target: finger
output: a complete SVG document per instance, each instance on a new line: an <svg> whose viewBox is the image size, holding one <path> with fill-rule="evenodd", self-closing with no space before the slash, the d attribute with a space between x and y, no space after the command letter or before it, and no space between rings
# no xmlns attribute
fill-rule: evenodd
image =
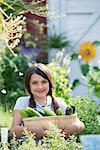
<svg viewBox="0 0 100 150"><path fill-rule="evenodd" d="M48 128L47 127L43 127L44 130L48 130Z"/></svg>

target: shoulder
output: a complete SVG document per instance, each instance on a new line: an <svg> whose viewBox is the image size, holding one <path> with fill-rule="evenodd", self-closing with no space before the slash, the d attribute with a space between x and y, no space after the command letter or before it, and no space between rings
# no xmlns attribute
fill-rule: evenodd
<svg viewBox="0 0 100 150"><path fill-rule="evenodd" d="M16 100L19 101L26 101L31 97L29 96L22 96L24 97L20 97Z"/></svg>
<svg viewBox="0 0 100 150"><path fill-rule="evenodd" d="M67 105L64 99L59 97L54 97L54 99L58 102L56 103Z"/></svg>
<svg viewBox="0 0 100 150"><path fill-rule="evenodd" d="M15 110L22 109L28 106L29 104L29 102L30 96L26 96L22 97L19 97L16 102L14 109Z"/></svg>
<svg viewBox="0 0 100 150"><path fill-rule="evenodd" d="M58 97L54 97L55 100L58 104L60 108L64 111L65 111L65 110L68 106L63 98Z"/></svg>

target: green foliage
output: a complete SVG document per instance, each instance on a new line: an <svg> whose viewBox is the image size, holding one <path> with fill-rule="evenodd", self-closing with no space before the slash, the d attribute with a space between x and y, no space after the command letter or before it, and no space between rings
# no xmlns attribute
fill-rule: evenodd
<svg viewBox="0 0 100 150"><path fill-rule="evenodd" d="M34 0L33 0L29 2L21 0L5 0L5 2L1 0L0 1L0 5L3 10L9 15L13 14L14 15L23 14L27 12L29 12L42 16L40 15L44 16L47 15L48 8L46 7L48 6L43 6L43 3L41 2L37 2Z"/></svg>
<svg viewBox="0 0 100 150"><path fill-rule="evenodd" d="M94 95L93 94L99 98L100 98L100 68L90 66L89 72L87 76L88 86L90 94L90 95Z"/></svg>
<svg viewBox="0 0 100 150"><path fill-rule="evenodd" d="M62 48L60 49L67 47L71 46L70 45L70 43L64 35L63 33L59 34L58 35L55 31L55 33L49 36L48 37L46 43L47 48Z"/></svg>
<svg viewBox="0 0 100 150"><path fill-rule="evenodd" d="M11 127L12 117L12 110L9 110L8 112L8 109L5 113L2 107L0 107L0 129L2 127L6 127L10 128Z"/></svg>
<svg viewBox="0 0 100 150"><path fill-rule="evenodd" d="M32 149L37 150L59 150L57 149L62 150L82 150L82 146L81 144L76 142L76 138L73 134L73 136L69 136L69 138L65 139L64 136L58 128L52 124L51 123L50 128L48 131L46 131L45 137L37 144L35 140L35 135L27 131L25 131L24 136L25 136L25 140L21 143L23 144L19 144L19 142L14 135L13 139L11 141L9 146L8 147L9 149L14 150L34 150ZM1 148L2 150L2 147Z"/></svg>
<svg viewBox="0 0 100 150"><path fill-rule="evenodd" d="M88 91L89 95L87 95L91 98L93 96L97 96L95 97L100 98L100 68L99 64L98 66L93 66L92 64L86 63L81 64L80 60L79 62L80 68L82 75L82 77L83 75L86 82L87 80L87 84L84 84L82 81L81 83L79 79L75 79L72 84L72 89L73 89L80 85L81 84L82 84L88 87ZM75 60L72 58L75 56L72 56L71 60Z"/></svg>
<svg viewBox="0 0 100 150"><path fill-rule="evenodd" d="M89 64L82 64L81 66L80 64L82 74L85 76L86 76L89 71Z"/></svg>
<svg viewBox="0 0 100 150"><path fill-rule="evenodd" d="M69 58L67 56L63 57L64 53L63 51L61 52L59 52L59 53L54 61L48 64L48 66L52 72L54 85L54 95L58 97L61 97L66 99L72 96L72 92L71 87L72 87L70 82L69 81L69 76L68 78L69 72Z"/></svg>
<svg viewBox="0 0 100 150"><path fill-rule="evenodd" d="M13 108L14 105L17 98L20 96L25 94L24 89L24 82L23 84L24 77L23 77L27 67L28 67L28 63L26 59L23 55L17 55L15 58L12 54L8 53L8 54L2 56L2 60L0 66L1 75L3 80L3 84L0 85L0 103L4 106L5 110L7 106L7 108Z"/></svg>
<svg viewBox="0 0 100 150"><path fill-rule="evenodd" d="M97 106L97 114L100 115L100 102Z"/></svg>
<svg viewBox="0 0 100 150"><path fill-rule="evenodd" d="M36 143L34 134L29 133L31 132L25 131L24 135L25 137L25 139L22 143L21 145L19 141L18 140L18 138L17 140L15 136L14 136L10 143L9 149L14 150L34 150L32 149L37 150L48 150L39 143L38 146Z"/></svg>
<svg viewBox="0 0 100 150"><path fill-rule="evenodd" d="M73 81L72 88L73 89L79 85L80 85L80 80L78 79L76 79Z"/></svg>
<svg viewBox="0 0 100 150"><path fill-rule="evenodd" d="M5 50L4 49L4 48L8 48L11 52L13 55L14 53L14 51L12 49L16 47L20 41L21 37L22 39L22 34L25 33L26 29L26 22L25 19L27 18L22 16L22 15L28 12L41 16L47 16L49 12L47 7L46 3L43 2L45 1L39 1L33 0L29 2L30 1L18 0L0 0L0 43L1 51ZM39 32L43 31L40 28ZM44 41L40 39L39 39L38 41ZM37 26L39 25L35 25L35 29ZM37 22L36 19L35 22ZM43 24L42 25L43 27ZM42 37L43 39L43 36ZM36 40L36 37L35 38Z"/></svg>
<svg viewBox="0 0 100 150"><path fill-rule="evenodd" d="M94 41L93 44L97 46L100 46L100 41Z"/></svg>
<svg viewBox="0 0 100 150"><path fill-rule="evenodd" d="M63 134L62 134L60 129L57 128L54 124L50 124L50 129L46 131L46 135L43 139L43 143L45 143L42 145L46 145L49 150L59 150L57 149L62 150L79 150L77 149L81 150L82 149L82 145L81 144L76 142L76 138L73 134L73 136L70 136L66 139L65 139Z"/></svg>
<svg viewBox="0 0 100 150"><path fill-rule="evenodd" d="M97 106L96 102L93 101L88 98L82 97L75 97L73 98L72 98L68 100L66 100L66 103L72 105L74 105L77 109L77 114L79 118L85 125L85 131L84 129L81 133L80 131L80 134L100 134L100 126L98 122L97 115Z"/></svg>
<svg viewBox="0 0 100 150"><path fill-rule="evenodd" d="M78 58L78 54L74 53L71 55L71 60L77 60Z"/></svg>

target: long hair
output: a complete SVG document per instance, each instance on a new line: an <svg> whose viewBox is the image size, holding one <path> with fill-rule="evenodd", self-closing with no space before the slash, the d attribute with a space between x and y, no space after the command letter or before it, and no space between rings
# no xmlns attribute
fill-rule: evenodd
<svg viewBox="0 0 100 150"><path fill-rule="evenodd" d="M48 80L49 84L49 93L48 91L47 95L50 95L52 99L52 103L54 107L55 110L56 108L57 110L58 106L55 106L55 101L53 96L52 95L53 86L52 81L51 72L48 67L47 68L44 64L40 63L37 63L35 64L27 69L27 70L25 74L25 88L29 94L30 96L30 101L29 106L31 107L35 107L34 95L31 93L30 84L29 86L30 79L33 73L34 74L35 73L43 77L43 78Z"/></svg>

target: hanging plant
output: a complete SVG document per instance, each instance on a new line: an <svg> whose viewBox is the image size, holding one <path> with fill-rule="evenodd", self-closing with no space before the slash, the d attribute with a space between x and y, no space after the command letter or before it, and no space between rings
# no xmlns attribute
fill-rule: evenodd
<svg viewBox="0 0 100 150"><path fill-rule="evenodd" d="M23 29L25 29L25 17L21 16L24 14L28 12L41 16L45 16L49 13L47 5L43 5L45 2L45 0L37 0L39 1L33 0L29 2L28 1L16 0L0 0L0 49L2 49L2 51L7 48L14 54L14 53L13 49L19 44L21 37L22 39ZM6 45L5 47L3 46Z"/></svg>
<svg viewBox="0 0 100 150"><path fill-rule="evenodd" d="M48 36L46 43L47 48L57 48L58 50L58 48L62 49L68 47L70 47L70 42L67 38L63 33L59 33L59 34L55 32L53 33L52 34Z"/></svg>
<svg viewBox="0 0 100 150"><path fill-rule="evenodd" d="M16 18L10 17L6 15L6 16L5 15L4 17L5 13L0 12L0 41L7 46L12 53L13 53L12 49L16 47L20 41L20 40L22 36L22 32L23 32L25 28L24 29L25 21L25 17L21 16L17 16ZM5 20L5 16L6 18Z"/></svg>

